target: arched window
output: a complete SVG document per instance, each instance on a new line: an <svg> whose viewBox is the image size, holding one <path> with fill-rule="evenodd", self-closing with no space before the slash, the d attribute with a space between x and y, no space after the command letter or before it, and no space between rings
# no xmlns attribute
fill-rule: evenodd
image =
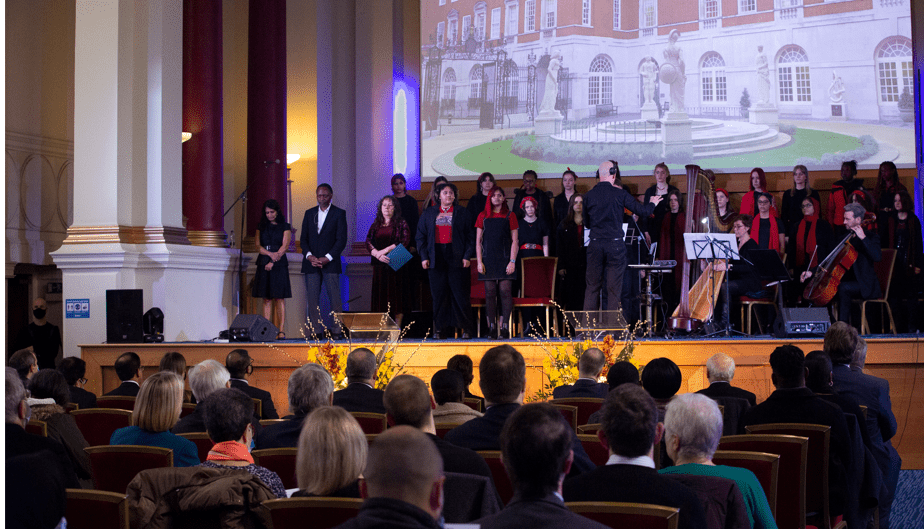
<svg viewBox="0 0 924 529"><path fill-rule="evenodd" d="M453 68L450 67L445 70L442 78L443 90L443 100L450 100L454 101L456 96L456 76Z"/></svg>
<svg viewBox="0 0 924 529"><path fill-rule="evenodd" d="M591 63L589 71L590 73L588 81L588 105L595 105L612 104L613 74L613 64L610 58L605 55L598 55Z"/></svg>
<svg viewBox="0 0 924 529"><path fill-rule="evenodd" d="M811 101L811 85L809 61L806 53L800 46L790 45L780 51L777 62L777 70L779 89L779 99L781 103L788 102L802 103Z"/></svg>
<svg viewBox="0 0 924 529"><path fill-rule="evenodd" d="M913 68L911 42L907 37L895 36L887 39L881 43L876 52L876 59L880 96L880 101L888 103L897 102L904 88L908 88L909 92L913 95Z"/></svg>
<svg viewBox="0 0 924 529"><path fill-rule="evenodd" d="M475 65L472 69L470 75L470 99L479 99L481 96L482 74L482 65Z"/></svg>
<svg viewBox="0 0 924 529"><path fill-rule="evenodd" d="M702 102L722 102L727 101L727 87L725 71L725 62L721 55L715 52L708 52L703 58L701 64Z"/></svg>

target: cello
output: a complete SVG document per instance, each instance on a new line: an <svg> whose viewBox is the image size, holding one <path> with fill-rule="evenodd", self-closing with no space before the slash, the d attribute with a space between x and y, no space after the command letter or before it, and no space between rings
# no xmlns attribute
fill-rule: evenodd
<svg viewBox="0 0 924 529"><path fill-rule="evenodd" d="M857 235L851 230L846 237L840 242L818 266L818 272L814 274L810 281L803 291L803 298L811 302L813 306L825 306L833 299L844 276L858 258L858 252L849 241ZM872 224L873 219L868 219L861 222L864 228Z"/></svg>

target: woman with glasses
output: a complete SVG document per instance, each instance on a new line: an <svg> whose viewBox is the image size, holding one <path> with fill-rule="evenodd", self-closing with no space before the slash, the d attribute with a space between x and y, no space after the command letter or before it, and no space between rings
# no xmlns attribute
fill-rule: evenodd
<svg viewBox="0 0 924 529"><path fill-rule="evenodd" d="M758 215L753 217L753 223L750 232L750 237L755 240L760 249L774 249L782 255L785 250L785 229L782 222L778 217L774 215L775 211L772 206L772 197L767 193L755 193Z"/></svg>
<svg viewBox="0 0 924 529"><path fill-rule="evenodd" d="M787 238L789 242L787 251L794 277L799 277L803 271L812 269L828 255L835 244L833 231L830 224L819 216L820 212L820 206L817 199L810 197L805 197L802 202L800 208L802 217L800 221L790 229ZM801 285L797 282L791 282L787 297L790 302L796 302L801 294Z"/></svg>

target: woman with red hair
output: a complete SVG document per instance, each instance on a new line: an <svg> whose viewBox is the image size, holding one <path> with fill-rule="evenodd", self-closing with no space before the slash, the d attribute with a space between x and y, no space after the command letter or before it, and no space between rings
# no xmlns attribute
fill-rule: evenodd
<svg viewBox="0 0 924 529"><path fill-rule="evenodd" d="M758 167L753 169L750 174L750 191L743 196L739 213L743 215L757 216L756 201L756 194L761 193L766 193L771 200L771 207L770 211L772 216L778 217L779 215L767 190L767 184L766 175L763 169Z"/></svg>
<svg viewBox="0 0 924 529"><path fill-rule="evenodd" d="M504 191L501 187L494 185L487 194L488 198L485 208L478 216L475 224L476 230L476 253L479 278L485 285L487 321L490 338L509 338L508 322L512 309L512 284L516 276L516 259L518 252L518 222L516 216L508 208ZM497 308L498 294L501 302L501 319L498 327Z"/></svg>
<svg viewBox="0 0 924 529"><path fill-rule="evenodd" d="M720 188L716 188L716 201L718 212L720 219L723 223L730 223L737 213L734 209L730 207L730 196L727 190Z"/></svg>

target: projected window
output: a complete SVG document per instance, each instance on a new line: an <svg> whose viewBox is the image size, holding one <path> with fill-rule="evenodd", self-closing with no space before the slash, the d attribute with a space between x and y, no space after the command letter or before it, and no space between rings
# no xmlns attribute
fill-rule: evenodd
<svg viewBox="0 0 924 529"><path fill-rule="evenodd" d="M700 9L701 27L704 29L712 29L718 27L719 19L719 15L721 10L719 0L700 0Z"/></svg>
<svg viewBox="0 0 924 529"><path fill-rule="evenodd" d="M603 55L599 55L591 62L588 89L588 104L592 106L597 105L612 104L613 74L613 64L609 57Z"/></svg>
<svg viewBox="0 0 924 529"><path fill-rule="evenodd" d="M525 7L525 32L531 32L536 30L536 0L526 0Z"/></svg>
<svg viewBox="0 0 924 529"><path fill-rule="evenodd" d="M513 36L518 34L518 5L515 3L508 3L507 8L506 29L505 31L508 36Z"/></svg>
<svg viewBox="0 0 924 529"><path fill-rule="evenodd" d="M654 29L657 24L657 0L642 0L639 13L640 19L640 26L642 29L642 36L650 36L654 34Z"/></svg>
<svg viewBox="0 0 924 529"><path fill-rule="evenodd" d="M880 101L890 103L897 102L904 88L908 87L909 91L913 96L913 75L911 41L903 37L892 37L881 44L877 51L877 65L880 90Z"/></svg>
<svg viewBox="0 0 924 529"><path fill-rule="evenodd" d="M620 0L613 0L613 29L616 30L620 29Z"/></svg>
<svg viewBox="0 0 924 529"><path fill-rule="evenodd" d="M501 16L501 8L493 8L491 14L491 40L495 40L500 38Z"/></svg>
<svg viewBox="0 0 924 529"><path fill-rule="evenodd" d="M462 40L467 41L470 35L471 29L472 28L471 23L471 15L464 15L462 21Z"/></svg>
<svg viewBox="0 0 924 529"><path fill-rule="evenodd" d="M544 0L545 28L554 28L556 25L556 8L557 0Z"/></svg>
<svg viewBox="0 0 924 529"><path fill-rule="evenodd" d="M444 109L453 109L456 96L456 83L457 81L454 69L450 67L446 69L442 77L443 91L443 100L442 105Z"/></svg>
<svg viewBox="0 0 924 529"><path fill-rule="evenodd" d="M811 102L811 93L810 74L808 57L804 50L797 46L788 46L780 52L777 66L779 89L779 102Z"/></svg>
<svg viewBox="0 0 924 529"><path fill-rule="evenodd" d="M484 2L480 2L475 5L474 11L475 17L475 39L482 42L485 38L486 12L486 5Z"/></svg>
<svg viewBox="0 0 924 529"><path fill-rule="evenodd" d="M470 104L473 100L477 100L481 98L482 73L482 69L481 65L475 65L470 72Z"/></svg>
<svg viewBox="0 0 924 529"><path fill-rule="evenodd" d="M727 86L725 72L725 63L723 58L717 52L710 52L705 55L701 67L702 91L702 102L723 102L727 101Z"/></svg>
<svg viewBox="0 0 924 529"><path fill-rule="evenodd" d="M756 0L739 0L739 13L743 13L756 12L757 8L756 4Z"/></svg>
<svg viewBox="0 0 924 529"><path fill-rule="evenodd" d="M456 10L452 10L448 18L448 26L447 45L455 45L457 40L458 32L458 14Z"/></svg>
<svg viewBox="0 0 924 529"><path fill-rule="evenodd" d="M439 22L437 25L437 30L436 35L437 45L442 45L445 29L445 22Z"/></svg>
<svg viewBox="0 0 924 529"><path fill-rule="evenodd" d="M590 14L591 6L591 0L583 0L582 7L582 24L588 27L591 23L591 18Z"/></svg>

